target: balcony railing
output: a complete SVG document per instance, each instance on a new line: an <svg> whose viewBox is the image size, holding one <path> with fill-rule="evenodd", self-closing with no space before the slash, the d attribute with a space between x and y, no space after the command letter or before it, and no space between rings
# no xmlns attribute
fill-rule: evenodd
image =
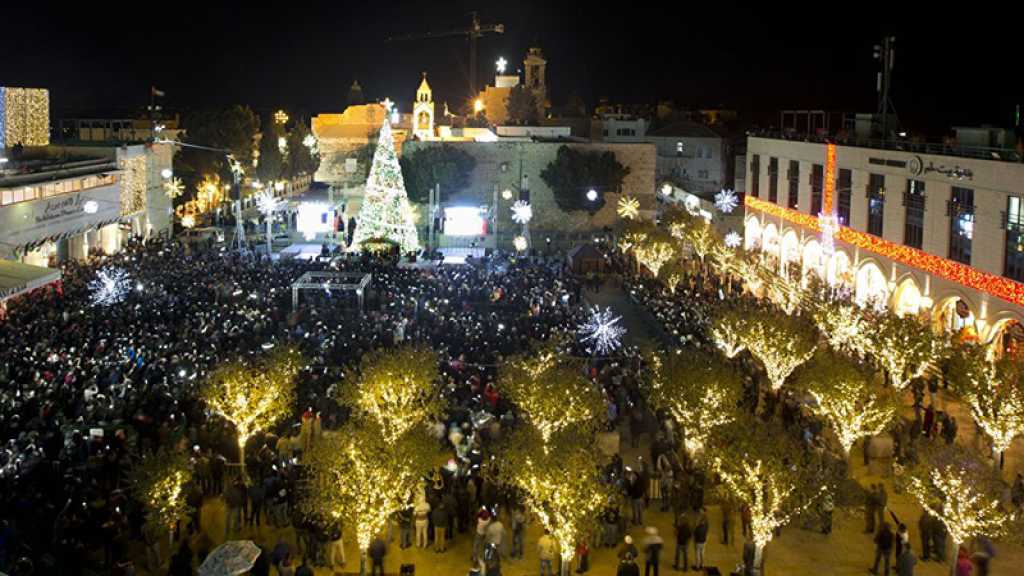
<svg viewBox="0 0 1024 576"><path fill-rule="evenodd" d="M1024 161L1024 155L1014 149L956 145L944 143L923 143L904 140L887 140L837 135L808 134L770 130L748 131L747 136L754 137L813 143L829 143L846 146L896 151L919 154L926 154L1019 163Z"/></svg>

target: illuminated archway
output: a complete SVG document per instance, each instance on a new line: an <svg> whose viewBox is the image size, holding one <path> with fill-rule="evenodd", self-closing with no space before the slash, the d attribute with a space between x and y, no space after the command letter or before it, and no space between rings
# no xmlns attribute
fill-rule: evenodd
<svg viewBox="0 0 1024 576"><path fill-rule="evenodd" d="M888 296L888 288L886 278L876 264L872 262L866 262L860 266L856 274L854 298L856 303L863 307L870 306L880 309L884 309L886 305Z"/></svg>
<svg viewBox="0 0 1024 576"><path fill-rule="evenodd" d="M829 260L826 269L826 279L830 286L848 286L852 284L851 267L851 261L844 251L837 250Z"/></svg>
<svg viewBox="0 0 1024 576"><path fill-rule="evenodd" d="M762 234L761 226L759 220L755 217L751 217L746 221L745 228L745 240L744 247L748 250L761 246Z"/></svg>
<svg viewBox="0 0 1024 576"><path fill-rule="evenodd" d="M813 273L820 278L824 278L824 272L825 264L820 243L817 240L813 239L807 242L803 248L802 255L802 262L803 274L806 275Z"/></svg>
<svg viewBox="0 0 1024 576"><path fill-rule="evenodd" d="M763 227L761 247L765 251L778 257L779 241L779 234L777 228L772 222Z"/></svg>
<svg viewBox="0 0 1024 576"><path fill-rule="evenodd" d="M991 351L994 357L999 358L1006 356L1010 356L1024 361L1024 324L1017 320L1012 318L1006 318L997 322L992 328Z"/></svg>
<svg viewBox="0 0 1024 576"><path fill-rule="evenodd" d="M781 252L782 262L782 267L785 271L790 264L795 262L799 263L801 259L800 243L795 230L789 229L782 238L782 248Z"/></svg>
<svg viewBox="0 0 1024 576"><path fill-rule="evenodd" d="M945 333L954 335L961 341L977 341L979 337L976 324L976 317L969 301L959 296L951 296L942 300L935 315L935 321L939 330Z"/></svg>
<svg viewBox="0 0 1024 576"><path fill-rule="evenodd" d="M896 314L901 317L906 315L915 316L920 312L923 307L923 296L916 282L913 278L905 278L899 285L893 295L892 302L893 309Z"/></svg>

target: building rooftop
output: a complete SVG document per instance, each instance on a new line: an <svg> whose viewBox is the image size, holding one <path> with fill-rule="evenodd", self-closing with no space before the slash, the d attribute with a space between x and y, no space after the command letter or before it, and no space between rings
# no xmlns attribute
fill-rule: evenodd
<svg viewBox="0 0 1024 576"><path fill-rule="evenodd" d="M38 150L25 151L22 157L16 158L8 157L7 161L0 164L0 188L9 188L98 173L119 171L114 159L75 154L54 154L51 150Z"/></svg>
<svg viewBox="0 0 1024 576"><path fill-rule="evenodd" d="M904 139L887 140L857 137L847 133L828 134L824 133L809 134L792 131L757 130L746 132L749 137L785 140L799 142L828 144L905 152L909 153L937 155L1017 163L1024 161L1024 154L1012 148L999 148L962 145L952 140L941 142L921 142Z"/></svg>
<svg viewBox="0 0 1024 576"><path fill-rule="evenodd" d="M658 129L648 132L648 136L657 137L680 137L703 138L720 138L721 136L713 130L706 126L695 122L684 121L680 121Z"/></svg>

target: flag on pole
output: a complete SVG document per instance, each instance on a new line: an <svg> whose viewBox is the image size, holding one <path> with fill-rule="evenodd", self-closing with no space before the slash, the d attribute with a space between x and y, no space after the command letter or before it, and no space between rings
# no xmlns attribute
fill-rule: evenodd
<svg viewBox="0 0 1024 576"><path fill-rule="evenodd" d="M151 95L157 97L164 97L165 93L154 86L151 86Z"/></svg>

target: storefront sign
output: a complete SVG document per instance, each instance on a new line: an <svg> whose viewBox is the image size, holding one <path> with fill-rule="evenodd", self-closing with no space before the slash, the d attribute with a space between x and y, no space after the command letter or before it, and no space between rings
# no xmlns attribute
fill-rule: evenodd
<svg viewBox="0 0 1024 576"><path fill-rule="evenodd" d="M44 199L13 204L0 208L0 242L10 246L16 246L31 243L54 236L75 233L103 223L118 219L120 215L120 189L118 185L110 185Z"/></svg>

